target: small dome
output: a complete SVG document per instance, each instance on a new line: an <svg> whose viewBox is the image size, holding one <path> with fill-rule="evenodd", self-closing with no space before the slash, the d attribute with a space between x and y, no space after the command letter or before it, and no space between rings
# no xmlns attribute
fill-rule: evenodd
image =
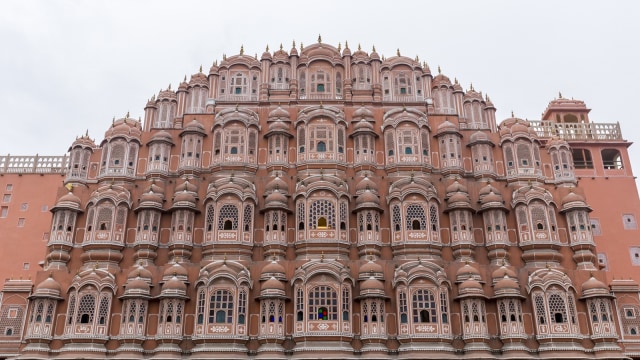
<svg viewBox="0 0 640 360"><path fill-rule="evenodd" d="M172 144L174 144L171 134L170 135L167 131L161 130L157 132L150 138L149 143L160 142L164 142Z"/></svg>
<svg viewBox="0 0 640 360"><path fill-rule="evenodd" d="M289 120L290 116L289 112L284 109L280 106L278 106L278 107L270 112L268 116L269 120L284 119Z"/></svg>
<svg viewBox="0 0 640 360"><path fill-rule="evenodd" d="M355 201L356 205L356 209L363 207L366 205L370 205L375 207L379 207L380 203L380 201L379 197L369 190L365 190L362 194L357 197Z"/></svg>
<svg viewBox="0 0 640 360"><path fill-rule="evenodd" d="M353 118L354 120L359 119L373 118L374 115L372 111L366 107L362 106L356 110L353 114Z"/></svg>
<svg viewBox="0 0 640 360"><path fill-rule="evenodd" d="M186 191L182 191L177 193L176 193L174 197L173 204L174 207L178 206L179 207L184 206L191 207L191 205L195 206L197 200L194 194L190 192Z"/></svg>
<svg viewBox="0 0 640 360"><path fill-rule="evenodd" d="M186 293L187 287L187 285L176 276L173 276L170 280L164 283L162 287L162 292L167 292L165 291L174 292Z"/></svg>
<svg viewBox="0 0 640 360"><path fill-rule="evenodd" d="M267 264L262 270L262 274L284 274L285 272L285 268L280 264L276 261L274 260Z"/></svg>
<svg viewBox="0 0 640 360"><path fill-rule="evenodd" d="M461 192L457 192L448 199L448 203L450 204L461 203L466 203L468 204L470 202L469 197L466 193Z"/></svg>
<svg viewBox="0 0 640 360"><path fill-rule="evenodd" d="M511 128L511 133L519 133L521 132L528 133L529 131L528 127L523 124L519 123L515 123Z"/></svg>
<svg viewBox="0 0 640 360"><path fill-rule="evenodd" d="M144 293L148 294L150 291L150 287L148 283L140 277L136 277L136 278L129 280L125 286L125 292L128 293L134 292L137 293ZM186 285L185 288L186 290Z"/></svg>
<svg viewBox="0 0 640 360"><path fill-rule="evenodd" d="M368 121L364 119L361 119L361 120L355 123L353 127L353 132L356 133L354 132L374 131L374 127L373 124Z"/></svg>
<svg viewBox="0 0 640 360"><path fill-rule="evenodd" d="M165 270L163 274L163 279L164 277L173 276L178 276L178 277L186 279L188 275L187 271L184 267L177 263L174 263L174 264L166 269Z"/></svg>
<svg viewBox="0 0 640 360"><path fill-rule="evenodd" d="M444 122L437 127L437 133L440 133L448 131L453 131L458 132L458 127L447 119Z"/></svg>
<svg viewBox="0 0 640 360"><path fill-rule="evenodd" d="M175 193L186 191L194 193L197 193L198 189L198 187L194 184L190 183L188 179L185 182L177 186L176 185Z"/></svg>
<svg viewBox="0 0 640 360"><path fill-rule="evenodd" d="M372 290L384 290L384 284L379 280L373 277L370 277L370 278L364 281L360 284L360 287L361 291Z"/></svg>
<svg viewBox="0 0 640 360"><path fill-rule="evenodd" d="M483 143L491 142L486 132L480 131L475 131L469 138L469 144L479 143Z"/></svg>
<svg viewBox="0 0 640 360"><path fill-rule="evenodd" d="M183 129L180 134L181 136L186 133L197 133L202 135L206 135L205 129L204 126L195 119L194 119L186 125Z"/></svg>
<svg viewBox="0 0 640 360"><path fill-rule="evenodd" d="M483 289L482 285L476 280L470 279L462 282L459 286L459 292L461 292L469 290L481 290Z"/></svg>
<svg viewBox="0 0 640 360"><path fill-rule="evenodd" d="M288 192L288 184L279 176L277 176L271 180L266 184L265 188L265 192L271 192L277 189L285 193Z"/></svg>
<svg viewBox="0 0 640 360"><path fill-rule="evenodd" d="M483 197L481 203L484 204L495 202L499 202L502 203L503 201L503 199L501 195L499 194L497 194L492 191L493 192L491 192Z"/></svg>
<svg viewBox="0 0 640 360"><path fill-rule="evenodd" d="M446 85L451 86L452 84L450 79L446 76L440 73L434 78L433 83L435 86L442 85Z"/></svg>
<svg viewBox="0 0 640 360"><path fill-rule="evenodd" d="M502 278L505 276L507 276L511 278L517 278L516 274L513 270L508 267L504 265L499 268L493 271L492 276L493 279L497 279Z"/></svg>
<svg viewBox="0 0 640 360"><path fill-rule="evenodd" d="M584 197L580 195L575 193L571 190L567 195L562 198L561 203L561 208L559 212L564 213L568 211L582 209L580 210L585 210L589 212L593 210L587 205Z"/></svg>
<svg viewBox="0 0 640 360"><path fill-rule="evenodd" d="M581 287L583 292L586 292L596 290L604 290L608 292L608 288L604 283L597 279L593 276L591 276L588 280L583 283Z"/></svg>
<svg viewBox="0 0 640 360"><path fill-rule="evenodd" d="M504 290L520 290L519 284L513 279L505 275L502 279L501 279L495 284L494 289L495 291Z"/></svg>
<svg viewBox="0 0 640 360"><path fill-rule="evenodd" d="M378 186L377 188L377 183L376 183L370 179L366 174L365 177L359 181L356 185L355 190L356 194L358 194L367 190L372 190L377 192Z"/></svg>
<svg viewBox="0 0 640 360"><path fill-rule="evenodd" d="M177 102L177 96L175 92L170 89L170 85L166 90L163 90L159 92L158 97L158 101L165 100L176 100Z"/></svg>
<svg viewBox="0 0 640 360"><path fill-rule="evenodd" d="M465 266L460 267L457 272L456 274L456 278L460 281L460 279L479 278L480 278L480 274L479 270L475 268L476 267L470 265L470 263L466 263Z"/></svg>
<svg viewBox="0 0 640 360"><path fill-rule="evenodd" d="M138 266L134 266L133 270L130 271L127 277L128 279L132 279L140 277L140 278L147 279L151 279L152 277L152 273L141 265L136 265Z"/></svg>
<svg viewBox="0 0 640 360"><path fill-rule="evenodd" d="M566 204L574 202L583 202L584 204L585 200L584 197L571 191L566 196L562 198L561 203L564 206Z"/></svg>
<svg viewBox="0 0 640 360"><path fill-rule="evenodd" d="M160 193L156 193L152 191L150 191L143 194L140 199L140 206L143 206L162 207L163 199L163 195Z"/></svg>
<svg viewBox="0 0 640 360"><path fill-rule="evenodd" d="M34 291L34 295L48 295L56 297L60 296L61 292L61 286L51 275L49 277L36 286Z"/></svg>
<svg viewBox="0 0 640 360"><path fill-rule="evenodd" d="M369 261L361 266L359 270L359 274L363 275L368 276L372 274L382 274L383 270L382 266L371 260L369 260Z"/></svg>
<svg viewBox="0 0 640 360"><path fill-rule="evenodd" d="M114 121L111 127L106 131L105 135L105 139L110 139L117 136L121 136L127 138L131 138L131 137L139 139L142 133L140 124L137 120L126 117Z"/></svg>
<svg viewBox="0 0 640 360"><path fill-rule="evenodd" d="M57 209L69 209L77 211L81 211L81 201L79 197L74 194L70 191L68 193L59 198L52 210Z"/></svg>
<svg viewBox="0 0 640 360"><path fill-rule="evenodd" d="M493 187L488 181L486 185L479 190L479 196L482 197L482 196L487 195L492 192L497 194L501 194L500 193L497 188Z"/></svg>
<svg viewBox="0 0 640 360"><path fill-rule="evenodd" d="M266 281L262 284L261 290L280 290L284 291L285 289L285 285L274 277L272 277Z"/></svg>
<svg viewBox="0 0 640 360"><path fill-rule="evenodd" d="M449 194L449 193L462 192L466 193L469 191L468 190L466 186L462 184L456 179L453 183L446 188L446 193Z"/></svg>
<svg viewBox="0 0 640 360"><path fill-rule="evenodd" d="M278 205L287 207L288 201L287 197L283 194L277 189L276 189L266 197L265 201L265 205L268 206L276 206Z"/></svg>
<svg viewBox="0 0 640 360"><path fill-rule="evenodd" d="M96 148L96 145L94 141L87 135L83 135L75 140L72 144L69 149L69 151L74 148L80 147L83 148L87 148L91 149Z"/></svg>
<svg viewBox="0 0 640 360"><path fill-rule="evenodd" d="M279 119L277 120L269 123L268 127L268 131L271 132L283 132L288 133L289 131L289 125L287 124L283 121Z"/></svg>

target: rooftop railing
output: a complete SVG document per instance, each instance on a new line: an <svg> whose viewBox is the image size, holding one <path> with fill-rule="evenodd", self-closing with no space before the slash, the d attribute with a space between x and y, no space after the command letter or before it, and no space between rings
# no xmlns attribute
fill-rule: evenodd
<svg viewBox="0 0 640 360"><path fill-rule="evenodd" d="M65 173L68 164L68 159L67 155L61 156L42 156L38 155L30 156L12 156L9 154L5 156L0 156L0 173L10 174L11 173L19 173L23 174L30 173L61 173L59 174Z"/></svg>
<svg viewBox="0 0 640 360"><path fill-rule="evenodd" d="M557 123L553 121L529 121L534 130L536 131L539 137L550 137L557 136L566 140L623 140L619 123Z"/></svg>

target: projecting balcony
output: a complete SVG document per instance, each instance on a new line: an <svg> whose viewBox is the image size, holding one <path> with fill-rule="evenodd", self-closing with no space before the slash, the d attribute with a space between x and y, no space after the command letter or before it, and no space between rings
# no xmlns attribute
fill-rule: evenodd
<svg viewBox="0 0 640 360"><path fill-rule="evenodd" d="M289 88L289 84L287 83L271 83L269 87L270 90L288 90Z"/></svg>
<svg viewBox="0 0 640 360"><path fill-rule="evenodd" d="M557 123L553 121L529 121L531 125L539 137L546 138L557 136L568 141L575 140L591 140L600 141L623 140L619 123Z"/></svg>

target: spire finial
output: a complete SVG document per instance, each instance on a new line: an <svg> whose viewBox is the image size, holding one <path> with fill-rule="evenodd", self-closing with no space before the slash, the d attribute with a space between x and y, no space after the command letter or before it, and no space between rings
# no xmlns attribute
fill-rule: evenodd
<svg viewBox="0 0 640 360"><path fill-rule="evenodd" d="M304 47L303 42L301 42L300 45L300 51L303 51Z"/></svg>
<svg viewBox="0 0 640 360"><path fill-rule="evenodd" d="M362 44L358 43L358 51L361 51L361 45Z"/></svg>
<svg viewBox="0 0 640 360"><path fill-rule="evenodd" d="M562 93L559 91L559 99L563 99Z"/></svg>
<svg viewBox="0 0 640 360"><path fill-rule="evenodd" d="M339 53L341 53L342 47L341 46L341 42L339 42L338 47L339 48L337 48Z"/></svg>
<svg viewBox="0 0 640 360"><path fill-rule="evenodd" d="M317 42L318 40L318 43L322 43L322 39L320 33L318 36Z"/></svg>
<svg viewBox="0 0 640 360"><path fill-rule="evenodd" d="M240 50L240 55L244 55L244 48L242 44Z"/></svg>
<svg viewBox="0 0 640 360"><path fill-rule="evenodd" d="M171 90L171 84L169 84L167 90Z"/></svg>
<svg viewBox="0 0 640 360"><path fill-rule="evenodd" d="M296 48L296 43L294 39L292 42L292 48Z"/></svg>
<svg viewBox="0 0 640 360"><path fill-rule="evenodd" d="M183 80L183 82L186 82L187 76L186 78L186 74L185 73Z"/></svg>
<svg viewBox="0 0 640 360"><path fill-rule="evenodd" d="M348 42L349 41L345 40L345 49L348 49L349 45L348 47Z"/></svg>
<svg viewBox="0 0 640 360"><path fill-rule="evenodd" d="M226 54L223 54L223 61L226 61L227 59L227 58Z"/></svg>
<svg viewBox="0 0 640 360"><path fill-rule="evenodd" d="M126 114L125 120L126 118L127 120L130 116L129 110Z"/></svg>
<svg viewBox="0 0 640 360"><path fill-rule="evenodd" d="M438 69L438 74L441 74L441 67L438 65L437 71Z"/></svg>
<svg viewBox="0 0 640 360"><path fill-rule="evenodd" d="M474 91L473 85L474 84L470 83L470 90L473 91Z"/></svg>
<svg viewBox="0 0 640 360"><path fill-rule="evenodd" d="M199 73L202 73L203 71L202 63L199 68Z"/></svg>
<svg viewBox="0 0 640 360"><path fill-rule="evenodd" d="M322 251L320 261L323 262L324 258L324 251Z"/></svg>
<svg viewBox="0 0 640 360"><path fill-rule="evenodd" d="M397 56L401 56L401 54L399 48L397 48Z"/></svg>
<svg viewBox="0 0 640 360"><path fill-rule="evenodd" d="M372 47L372 52L376 52L376 49L374 44Z"/></svg>
<svg viewBox="0 0 640 360"><path fill-rule="evenodd" d="M265 52L269 52L269 46L267 43L265 50Z"/></svg>
<svg viewBox="0 0 640 360"><path fill-rule="evenodd" d="M514 118L515 116L513 110L511 112L511 117Z"/></svg>
<svg viewBox="0 0 640 360"><path fill-rule="evenodd" d="M283 50L283 46L281 42L280 45L279 49L282 50Z"/></svg>

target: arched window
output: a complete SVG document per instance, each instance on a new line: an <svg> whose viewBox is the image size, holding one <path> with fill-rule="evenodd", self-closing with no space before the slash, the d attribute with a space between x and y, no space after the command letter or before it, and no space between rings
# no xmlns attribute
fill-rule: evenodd
<svg viewBox="0 0 640 360"><path fill-rule="evenodd" d="M326 143L321 141L317 143L317 151L320 152L326 152Z"/></svg>
<svg viewBox="0 0 640 360"><path fill-rule="evenodd" d="M336 291L332 287L324 285L318 286L311 289L308 294L309 299L308 303L309 305L308 312L310 320L338 320L338 299Z"/></svg>
<svg viewBox="0 0 640 360"><path fill-rule="evenodd" d="M610 170L611 169L623 169L623 164L622 159L619 151L615 149L605 149L601 152L603 163L604 169Z"/></svg>
<svg viewBox="0 0 640 360"><path fill-rule="evenodd" d="M218 216L218 230L237 230L238 224L238 209L235 205L229 204L224 204L220 209Z"/></svg>
<svg viewBox="0 0 640 360"><path fill-rule="evenodd" d="M411 230L427 230L427 220L424 208L422 205L416 204L411 204L407 207L406 214L406 229Z"/></svg>
<svg viewBox="0 0 640 360"><path fill-rule="evenodd" d="M221 289L213 292L210 297L209 310L209 323L233 323L234 305L233 294L229 290L225 290Z"/></svg>
<svg viewBox="0 0 640 360"><path fill-rule="evenodd" d="M413 294L412 299L413 323L426 322L433 322L433 323L437 322L436 307L436 303L435 298L433 292L427 289L417 289Z"/></svg>

